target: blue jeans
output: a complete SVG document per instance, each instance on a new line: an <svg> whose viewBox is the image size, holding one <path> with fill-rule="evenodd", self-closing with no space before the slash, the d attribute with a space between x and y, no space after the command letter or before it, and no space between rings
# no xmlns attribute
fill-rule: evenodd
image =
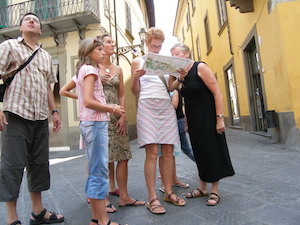
<svg viewBox="0 0 300 225"><path fill-rule="evenodd" d="M108 121L80 121L80 132L83 138L85 145L85 149L88 162L88 178L86 184L85 190L88 198L95 199L106 199L106 195L108 190Z"/></svg>
<svg viewBox="0 0 300 225"><path fill-rule="evenodd" d="M177 120L178 122L178 126L180 138L181 148L184 154L186 154L189 158L195 162L195 160L194 156L193 151L189 142L187 138L187 136L185 130L185 119L183 118Z"/></svg>

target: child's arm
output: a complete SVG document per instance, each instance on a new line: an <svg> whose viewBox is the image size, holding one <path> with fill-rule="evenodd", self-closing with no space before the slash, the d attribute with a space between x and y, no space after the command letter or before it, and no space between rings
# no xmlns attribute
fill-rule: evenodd
<svg viewBox="0 0 300 225"><path fill-rule="evenodd" d="M175 110L178 108L179 100L179 94L177 90L176 89L173 91L172 100L172 104Z"/></svg>
<svg viewBox="0 0 300 225"><path fill-rule="evenodd" d="M76 93L71 92L71 90L75 88L76 86L76 82L75 84L74 80L71 80L62 87L59 92L59 95L69 97L74 99L78 99L78 97Z"/></svg>
<svg viewBox="0 0 300 225"><path fill-rule="evenodd" d="M115 114L120 116L125 113L124 108L118 105L104 105L95 100L94 100L93 96L94 90L94 85L97 78L97 76L93 74L88 74L90 75L86 75L84 79L84 91L83 95L84 95L83 99L83 103L85 107L92 109L99 112L108 112L112 114Z"/></svg>

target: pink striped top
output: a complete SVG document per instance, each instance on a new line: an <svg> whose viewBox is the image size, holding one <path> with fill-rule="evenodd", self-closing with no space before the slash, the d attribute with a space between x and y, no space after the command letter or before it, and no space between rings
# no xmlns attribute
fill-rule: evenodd
<svg viewBox="0 0 300 225"><path fill-rule="evenodd" d="M79 106L79 115L80 121L110 121L109 113L101 112L96 111L92 109L86 108L83 103L84 95L83 96L84 90L84 80L87 75L92 75L90 74L97 76L97 78L95 82L93 98L100 103L106 105L105 94L104 96L103 87L101 81L99 78L99 70L93 66L89 65L84 65L79 69L76 86L77 84L77 90Z"/></svg>

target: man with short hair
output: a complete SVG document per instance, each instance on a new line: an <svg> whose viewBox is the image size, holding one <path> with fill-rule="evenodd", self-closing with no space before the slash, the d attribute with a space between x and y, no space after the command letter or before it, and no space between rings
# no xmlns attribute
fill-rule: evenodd
<svg viewBox="0 0 300 225"><path fill-rule="evenodd" d="M20 224L16 210L20 187L22 180L24 169L26 166L28 186L32 205L32 211L30 219L30 225L49 223L58 223L63 221L64 217L59 214L50 212L43 208L41 192L50 189L49 156L49 137L48 118L49 108L53 117L53 131L58 132L61 127L60 119L56 108L53 94L50 84L57 82L52 66L52 60L50 54L43 50L38 42L39 35L41 34L41 24L39 19L34 13L27 13L22 18L20 22L20 29L22 36L17 39L7 40L0 44L0 78L5 80L9 77L36 51L35 55L29 63L21 71L17 72L9 86L6 89L3 102L3 110L0 109L0 130L2 134L0 172L0 202L6 202L7 212L7 224L12 225L16 225Z"/></svg>

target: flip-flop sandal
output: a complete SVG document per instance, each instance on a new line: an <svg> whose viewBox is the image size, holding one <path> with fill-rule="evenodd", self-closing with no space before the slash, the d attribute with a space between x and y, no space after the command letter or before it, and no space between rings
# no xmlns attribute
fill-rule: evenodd
<svg viewBox="0 0 300 225"><path fill-rule="evenodd" d="M213 206L217 205L220 199L219 195L215 193L211 192L213 193L210 193L209 198L208 196L207 203L205 203L209 206ZM215 203L209 203L210 199L211 200L215 201ZM216 197L213 197L214 196Z"/></svg>
<svg viewBox="0 0 300 225"><path fill-rule="evenodd" d="M164 201L169 202L177 206L185 206L186 204L185 200L184 203L180 203L178 202L182 199L183 201L183 199L179 197L175 194L174 194L172 191L169 195L164 197ZM174 200L170 197L175 196L175 199Z"/></svg>
<svg viewBox="0 0 300 225"><path fill-rule="evenodd" d="M160 192L165 193L165 191L163 187L160 187L159 190Z"/></svg>
<svg viewBox="0 0 300 225"><path fill-rule="evenodd" d="M196 198L206 196L208 196L208 193L203 193L198 187L197 189L191 192L188 192L186 195L186 198ZM200 194L198 196L195 191L199 191ZM187 195L188 193L189 195L188 197Z"/></svg>
<svg viewBox="0 0 300 225"><path fill-rule="evenodd" d="M188 188L189 186L189 184L183 182L181 183L180 183L172 185L174 187L184 188Z"/></svg>
<svg viewBox="0 0 300 225"><path fill-rule="evenodd" d="M107 224L108 225L112 224L111 223L110 219ZM123 224L116 224L118 225L122 225ZM123 225L128 225L129 224L125 224Z"/></svg>
<svg viewBox="0 0 300 225"><path fill-rule="evenodd" d="M15 221L9 225L21 225L21 223L18 219L17 221Z"/></svg>
<svg viewBox="0 0 300 225"><path fill-rule="evenodd" d="M158 204L154 204L153 205L154 201L158 200L157 201L159 200L156 198L153 199L149 202L146 203L146 207L150 210L151 213L156 214L162 214L166 213L166 211L164 207L159 203ZM163 210L159 211L154 210L156 209L160 209L159 208Z"/></svg>
<svg viewBox="0 0 300 225"><path fill-rule="evenodd" d="M119 196L119 189L114 190L116 191L111 191L110 190L109 195L111 195Z"/></svg>
<svg viewBox="0 0 300 225"><path fill-rule="evenodd" d="M117 210L112 207L114 206L110 203L109 202L106 206L106 208L108 208L114 211L108 211L106 210L107 213L115 213Z"/></svg>
<svg viewBox="0 0 300 225"><path fill-rule="evenodd" d="M138 202L142 202L136 199L135 200L133 203L129 203L124 205L119 205L119 207L133 206L141 206L145 205L145 203L141 204L137 204Z"/></svg>
<svg viewBox="0 0 300 225"><path fill-rule="evenodd" d="M98 220L96 219L91 219L91 222L96 223L98 225Z"/></svg>

